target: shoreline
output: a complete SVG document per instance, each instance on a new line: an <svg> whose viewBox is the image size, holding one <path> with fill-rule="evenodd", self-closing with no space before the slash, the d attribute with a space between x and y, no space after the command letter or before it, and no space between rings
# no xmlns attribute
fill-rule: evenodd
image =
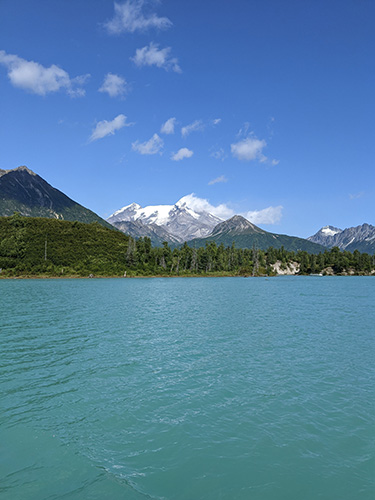
<svg viewBox="0 0 375 500"><path fill-rule="evenodd" d="M111 275L105 276L77 276L73 275L63 276L33 275L9 276L0 276L0 280L50 280L57 279L55 280L66 279L70 280L81 279L133 279L166 278L268 278L276 278L288 276L289 277L375 277L375 274L330 274L318 276L316 275L283 274L273 275L262 275L258 276L231 274L224 275L206 274L196 274L192 275L151 275L147 276L143 275L125 276Z"/></svg>

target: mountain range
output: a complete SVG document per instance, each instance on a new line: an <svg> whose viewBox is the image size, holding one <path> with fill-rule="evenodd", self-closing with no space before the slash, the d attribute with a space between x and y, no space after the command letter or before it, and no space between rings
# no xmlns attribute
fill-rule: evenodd
<svg viewBox="0 0 375 500"><path fill-rule="evenodd" d="M326 226L322 228L314 235L308 238L309 241L322 245L329 248L335 247L352 252L355 250L371 254L375 252L375 227L366 223L359 226L344 229L344 230L331 226Z"/></svg>
<svg viewBox="0 0 375 500"><path fill-rule="evenodd" d="M133 203L122 208L109 217L107 221L122 231L134 237L141 235L150 237L153 244L158 245L167 240L172 246L187 241L190 246L199 247L214 240L218 245L222 243L226 246L231 246L234 241L237 248L250 248L254 247L265 250L271 246L279 249L282 245L286 249L292 251L304 250L310 253L317 253L324 251L324 247L320 245L301 238L270 233L256 226L239 214L226 221L206 211L193 209L188 206L186 196L173 205L148 206L143 208L138 204ZM163 235L159 231L164 231Z"/></svg>
<svg viewBox="0 0 375 500"><path fill-rule="evenodd" d="M16 212L26 216L54 218L88 223L97 222L104 226L117 229L135 238L148 236L154 246L161 246L165 240L174 247L187 241L190 246L198 247L203 246L212 241L229 247L234 242L238 248L253 248L266 249L271 246L275 248L283 247L290 251L304 250L310 253L317 253L336 246L343 250L375 253L375 227L368 224L342 230L332 226L325 226L314 235L306 239L268 232L256 226L240 215L236 215L226 221L207 211L189 206L189 197L183 197L173 205L159 205L143 207L136 203L128 205L113 213L106 221L95 213L74 201L25 166L10 170L0 170L0 216L9 216Z"/></svg>

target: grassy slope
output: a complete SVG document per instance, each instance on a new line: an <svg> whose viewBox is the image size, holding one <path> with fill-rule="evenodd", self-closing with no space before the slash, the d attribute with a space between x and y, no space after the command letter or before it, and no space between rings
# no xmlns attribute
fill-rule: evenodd
<svg viewBox="0 0 375 500"><path fill-rule="evenodd" d="M125 259L129 238L120 232L113 229L108 229L97 223L86 224L79 222L74 222L44 218L22 217L0 217L0 266L3 270L3 275L7 273L14 274L71 274L86 275L90 273L99 274L123 274L125 269ZM45 244L47 240L47 260L45 260Z"/></svg>

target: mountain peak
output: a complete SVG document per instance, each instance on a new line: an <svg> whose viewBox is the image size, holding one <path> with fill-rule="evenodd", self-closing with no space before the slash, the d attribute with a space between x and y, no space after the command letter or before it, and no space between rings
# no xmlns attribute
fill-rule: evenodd
<svg viewBox="0 0 375 500"><path fill-rule="evenodd" d="M4 170L0 169L0 177L4 175L8 174L12 172L26 172L31 175L34 176L38 175L32 171L32 170L25 166L20 166L14 169Z"/></svg>
<svg viewBox="0 0 375 500"><path fill-rule="evenodd" d="M122 208L121 210L125 210L129 209L134 210L138 210L142 208L138 203L133 202L133 203L130 204Z"/></svg>
<svg viewBox="0 0 375 500"><path fill-rule="evenodd" d="M218 224L213 230L212 235L213 236L224 233L232 235L240 234L245 233L264 233L264 231L253 224L241 215L236 215L225 221Z"/></svg>
<svg viewBox="0 0 375 500"><path fill-rule="evenodd" d="M342 229L334 227L334 226L327 225L327 226L322 227L320 231L326 236L334 236L334 235L339 233L342 232Z"/></svg>
<svg viewBox="0 0 375 500"><path fill-rule="evenodd" d="M96 214L82 206L57 189L53 187L41 177L25 166L21 166L17 168L8 170L0 170L0 216L11 216L15 211L25 216L54 218L56 219L77 220L83 222L92 222L96 221L105 226L109 225Z"/></svg>
<svg viewBox="0 0 375 500"><path fill-rule="evenodd" d="M36 176L37 174L35 173L30 169L26 166L22 165L24 166L20 166L14 169L14 171L24 171L31 175Z"/></svg>

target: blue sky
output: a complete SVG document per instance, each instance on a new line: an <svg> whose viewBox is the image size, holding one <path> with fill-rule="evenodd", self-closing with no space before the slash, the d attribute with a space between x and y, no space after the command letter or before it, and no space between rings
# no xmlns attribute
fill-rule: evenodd
<svg viewBox="0 0 375 500"><path fill-rule="evenodd" d="M24 164L80 203L104 217L134 201L141 205L172 204L187 194L196 206L209 206L222 217L242 213L268 231L307 237L327 223L342 228L368 223L375 224L374 123L375 55L375 3L371 0L277 0L187 1L37 0L0 0L0 168L7 170Z"/></svg>

